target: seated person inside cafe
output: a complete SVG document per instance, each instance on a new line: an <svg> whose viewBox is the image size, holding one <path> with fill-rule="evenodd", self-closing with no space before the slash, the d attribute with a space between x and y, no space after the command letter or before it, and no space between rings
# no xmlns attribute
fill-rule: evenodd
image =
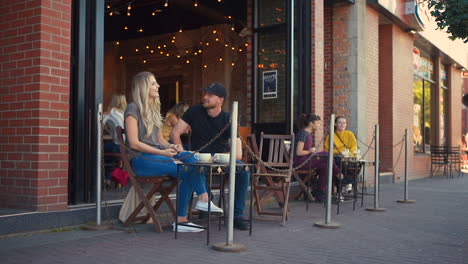
<svg viewBox="0 0 468 264"><path fill-rule="evenodd" d="M178 102L180 103L175 104L167 113L163 123L162 133L164 138L165 139L169 142L172 143L170 139L170 134L174 126L177 124L181 117L189 107L189 105L183 102ZM189 127L185 132L183 136L185 136L189 133L190 129ZM188 149L186 145L185 143L184 145L184 149Z"/></svg>
<svg viewBox="0 0 468 264"><path fill-rule="evenodd" d="M127 107L127 103L125 95L121 94L114 94L111 99L111 100L107 109L107 113L103 114L103 123L106 128L110 130L111 135L113 139L113 142L104 144L104 152L108 153L110 152L116 153L120 152L120 150L117 141L117 134L116 128L120 126L120 127L124 127L124 113Z"/></svg>
<svg viewBox="0 0 468 264"><path fill-rule="evenodd" d="M351 167L345 165L345 163L342 163L343 158L353 157L358 154L359 151L357 147L357 143L356 138L353 132L346 130L347 122L345 116L337 116L335 119L334 142L333 151L335 162L340 166L344 176L340 186L344 186L346 192L352 191L353 174L349 171ZM330 150L329 149L329 135L327 135L324 146L326 151Z"/></svg>
<svg viewBox="0 0 468 264"><path fill-rule="evenodd" d="M163 137L161 132L162 124L162 118L160 112L159 86L153 74L149 72L141 72L134 76L132 83L132 101L127 107L125 114L125 127L128 145L131 149L131 153L134 157L131 162L132 167L136 175L141 176L148 176L169 175L173 177L177 177L177 165L174 159L180 159L186 163L194 162L191 153L182 151L182 146L177 144L169 144ZM198 196L198 201L195 208L204 211L208 211L208 195L206 189L205 176L194 168L187 171L183 169L180 174L182 180L179 187L177 217L177 222L188 224L178 226L178 232L199 232L204 230L200 226L187 222L188 204L192 197L194 189ZM222 209L211 203L211 211L222 213ZM173 224L173 230L175 230L175 224Z"/></svg>
<svg viewBox="0 0 468 264"><path fill-rule="evenodd" d="M328 152L316 152L316 148L314 144L313 133L318 130L321 125L321 117L312 113L308 114L302 113L299 118L299 126L300 130L295 134L295 143L294 168L306 162L300 169L317 169L318 175L318 187L312 191L312 194L315 198L317 202L323 202L325 198L328 160ZM333 162L333 178L336 183L336 177L342 177L338 166ZM310 157L313 155L320 157Z"/></svg>
<svg viewBox="0 0 468 264"><path fill-rule="evenodd" d="M216 153L227 153L230 149L230 114L221 109L227 96L227 91L225 87L218 83L213 83L204 89L202 104L198 104L190 107L184 114L172 131L171 136L172 141L176 144L181 144L180 135L189 127L191 127L191 138L192 150L213 155ZM234 212L234 228L241 230L245 230L249 229L248 221L243 217L250 174L244 170L236 170ZM237 154L236 159L238 164L242 164L241 160L242 156L241 141L237 138L235 144ZM217 136L224 128L228 128L218 137ZM216 136L217 138L213 141Z"/></svg>

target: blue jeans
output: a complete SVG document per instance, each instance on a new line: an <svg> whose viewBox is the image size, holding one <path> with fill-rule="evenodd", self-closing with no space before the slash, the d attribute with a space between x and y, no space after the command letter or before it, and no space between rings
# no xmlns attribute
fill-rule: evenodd
<svg viewBox="0 0 468 264"><path fill-rule="evenodd" d="M244 214L245 205L247 192L249 185L250 173L244 170L245 169L241 166L242 167L236 167L235 191L234 198L234 217L242 217ZM245 164L241 161L236 161L237 164ZM192 161L194 164L196 161L194 158ZM189 162L185 161L183 161L187 163Z"/></svg>
<svg viewBox="0 0 468 264"><path fill-rule="evenodd" d="M197 167L189 167L189 171L185 171L183 165L180 169L180 177L182 181L179 186L178 208L177 213L179 217L187 217L188 205L194 190L199 195L206 193L206 182L204 173L201 173ZM144 153L140 155L145 158L135 157L132 161L132 168L137 176L169 175L175 178L177 177L177 165L171 158L164 156ZM191 156L186 158L182 158L181 160L186 163L196 163L195 157ZM178 158L191 155L189 152L181 152L173 158ZM148 160L144 158L152 159L153 160ZM151 161L156 159L158 161Z"/></svg>
<svg viewBox="0 0 468 264"><path fill-rule="evenodd" d="M239 217L243 216L244 212L245 205L247 192L250 181L249 182L250 177L250 173L246 171L245 171L243 167L239 167L237 168L236 169L235 190L234 211L234 217ZM237 164L245 164L241 161L236 161Z"/></svg>

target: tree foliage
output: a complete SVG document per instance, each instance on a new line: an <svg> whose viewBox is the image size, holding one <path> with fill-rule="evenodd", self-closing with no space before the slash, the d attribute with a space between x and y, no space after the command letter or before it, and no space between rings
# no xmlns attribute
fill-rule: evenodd
<svg viewBox="0 0 468 264"><path fill-rule="evenodd" d="M458 39L462 39L466 44L468 41L468 0L427 0L429 8L432 8L431 15L436 19L437 25L440 30L446 29L447 33L450 34L449 38L453 40Z"/></svg>

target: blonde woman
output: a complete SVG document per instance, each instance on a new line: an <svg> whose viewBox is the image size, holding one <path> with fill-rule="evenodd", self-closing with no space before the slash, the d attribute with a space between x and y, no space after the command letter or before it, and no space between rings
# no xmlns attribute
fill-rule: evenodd
<svg viewBox="0 0 468 264"><path fill-rule="evenodd" d="M173 159L188 157L182 161L189 163L196 163L195 159L187 152L182 152L182 146L177 144L170 144L163 137L161 132L162 124L162 120L160 112L159 86L153 74L148 72L140 72L133 78L132 87L132 97L133 101L127 106L125 113L125 127L127 135L128 146L137 153L136 157L132 160L132 167L136 174L140 176L163 175L177 176L177 166ZM195 208L204 211L208 211L208 195L206 190L205 175L194 168L188 171L182 169L180 174L182 181L179 188L178 207L178 216L177 221L180 223L188 223L189 226L181 225L177 228L179 232L199 232L204 230L199 226L188 222L187 215L188 205L194 189L198 196L198 201ZM223 213L222 209L210 202L211 211L217 213ZM173 228L175 231L175 224Z"/></svg>
<svg viewBox="0 0 468 264"><path fill-rule="evenodd" d="M117 153L120 151L119 149L117 137L117 132L116 128L120 126L120 127L124 127L124 113L127 106L126 96L122 94L114 94L111 99L111 101L107 109L107 113L103 117L103 123L105 127L109 132L113 138L113 142L104 144L104 152L112 152Z"/></svg>

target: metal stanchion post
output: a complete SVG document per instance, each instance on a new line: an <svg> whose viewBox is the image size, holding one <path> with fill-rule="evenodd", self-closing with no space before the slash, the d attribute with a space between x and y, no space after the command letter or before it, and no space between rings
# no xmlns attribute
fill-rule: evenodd
<svg viewBox="0 0 468 264"><path fill-rule="evenodd" d="M229 178L229 192L228 221L227 227L226 242L221 242L214 244L212 248L215 250L225 252L241 252L246 250L246 247L242 244L234 243L233 240L234 200L235 185L236 159L236 149L238 114L238 102L234 100L232 107L232 114L231 127L231 148L230 155Z"/></svg>
<svg viewBox="0 0 468 264"><path fill-rule="evenodd" d="M408 129L405 129L404 141L405 147L405 159L404 178L404 199L402 200L397 200L398 203L414 203L417 201L413 200L408 200Z"/></svg>
<svg viewBox="0 0 468 264"><path fill-rule="evenodd" d="M340 224L336 222L331 222L331 202L332 182L333 162L334 130L334 126L335 116L333 113L330 118L329 148L328 159L327 187L326 210L325 222L318 222L314 223L315 226L323 228L339 228Z"/></svg>
<svg viewBox="0 0 468 264"><path fill-rule="evenodd" d="M380 165L379 158L379 126L377 123L375 126L375 155L375 164L374 169L375 167L375 171L374 180L375 178L374 185L374 207L372 208L366 208L367 211L378 212L382 212L387 210L384 208L380 208L379 205L379 163Z"/></svg>
<svg viewBox="0 0 468 264"><path fill-rule="evenodd" d="M98 105L97 122L96 127L97 131L96 142L97 151L96 170L96 225L88 225L83 227L83 230L94 231L110 229L113 227L106 225L102 225L101 220L102 219L101 214L102 207L101 204L101 200L102 192L101 194L102 184L101 186L102 180L102 154L103 156L102 149L102 123L103 107L101 102Z"/></svg>

